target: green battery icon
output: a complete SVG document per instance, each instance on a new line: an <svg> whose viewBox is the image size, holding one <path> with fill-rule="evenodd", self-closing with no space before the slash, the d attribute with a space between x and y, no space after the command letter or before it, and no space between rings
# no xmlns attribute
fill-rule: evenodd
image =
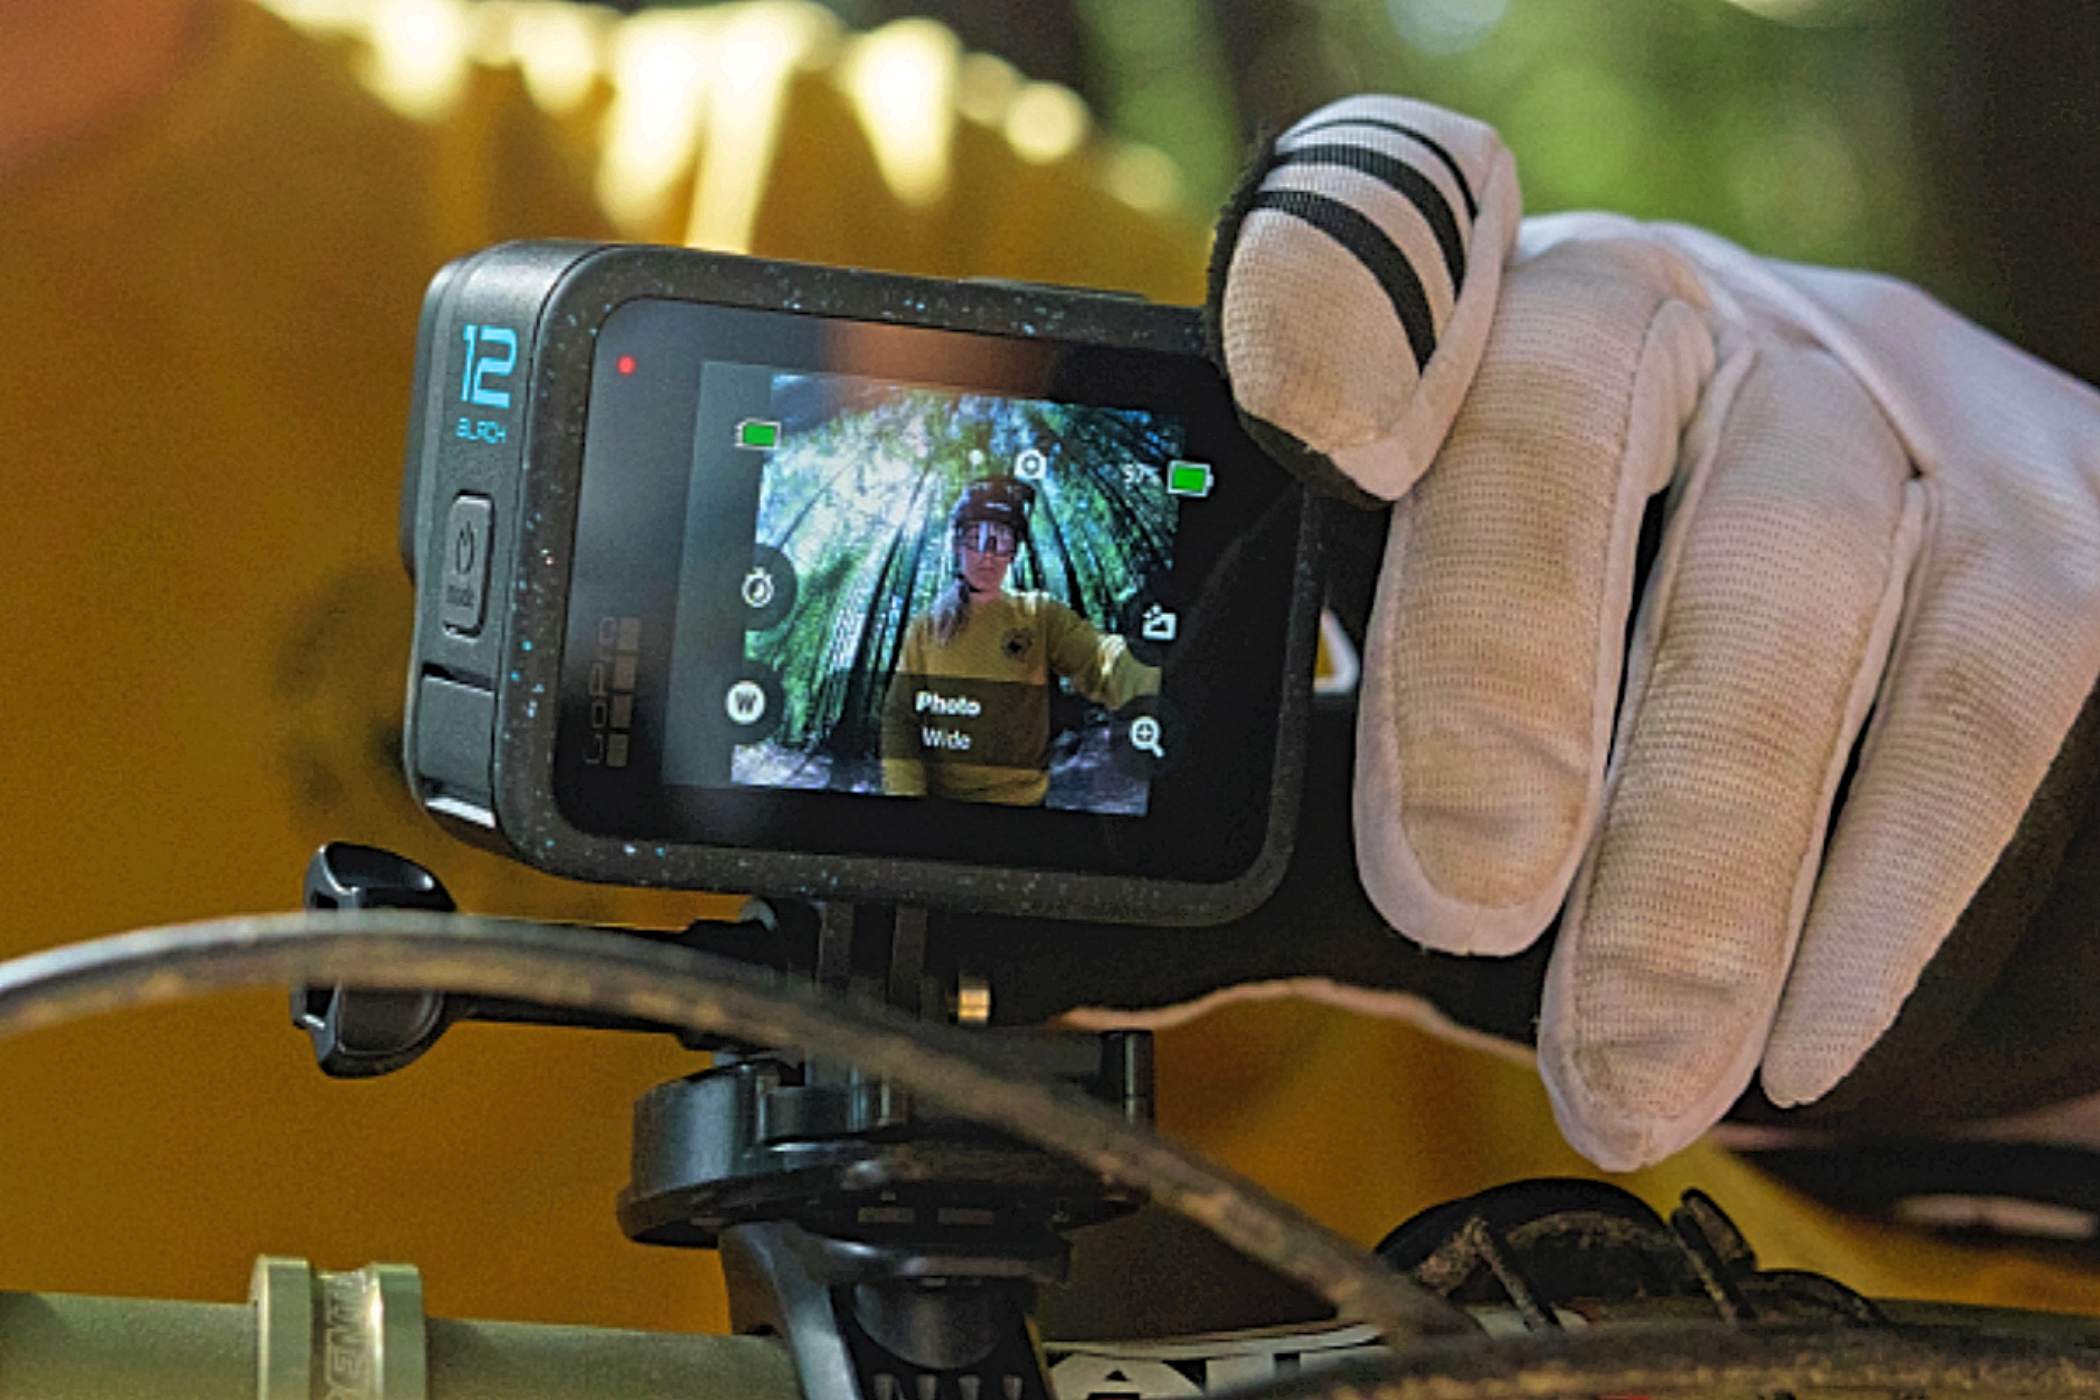
<svg viewBox="0 0 2100 1400"><path fill-rule="evenodd" d="M1208 463L1177 460L1168 463L1167 488L1171 495L1201 498L1210 494L1213 482L1212 468Z"/></svg>
<svg viewBox="0 0 2100 1400"><path fill-rule="evenodd" d="M777 421L754 419L747 419L738 423L736 429L736 447L753 450L770 450L778 447L781 425Z"/></svg>

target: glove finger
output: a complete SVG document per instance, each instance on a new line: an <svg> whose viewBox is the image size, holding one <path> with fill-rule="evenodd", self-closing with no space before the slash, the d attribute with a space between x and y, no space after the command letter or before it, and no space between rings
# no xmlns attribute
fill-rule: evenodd
<svg viewBox="0 0 2100 1400"><path fill-rule="evenodd" d="M2047 587L2034 577L2050 568L2036 531L2028 553L2006 550L2003 533L1981 529L1959 509L1959 493L1975 483L1918 483L1917 494L1932 501L1932 525L1918 571L1917 598L1884 689L1836 830L1762 1073L1766 1092L1775 1104L1793 1106L1819 1100L1851 1070L1887 1029L2016 830L2082 699L2076 678L2091 668L2090 620L2080 616L2076 591Z"/></svg>
<svg viewBox="0 0 2100 1400"><path fill-rule="evenodd" d="M1564 915L1542 1009L1540 1066L1566 1137L1601 1166L1626 1170L1678 1151L1719 1119L1747 1085L1761 1057L1820 863L1829 810L1888 652L1920 523L1904 506L1911 464L1888 424L1850 375L1821 352L1776 346L1731 354L1718 375L1710 419L1695 426L1697 460L1684 481L1636 633L1604 814Z"/></svg>
<svg viewBox="0 0 2100 1400"><path fill-rule="evenodd" d="M1219 358L1244 418L1259 441L1314 486L1364 505L1392 500L1405 491L1430 461L1474 372L1496 299L1502 263L1522 214L1513 161L1490 127L1423 103L1388 97L1356 97L1314 112L1277 141L1222 218L1212 271Z"/></svg>
<svg viewBox="0 0 2100 1400"><path fill-rule="evenodd" d="M1713 344L1676 259L1639 240L1564 243L1510 266L1481 368L1434 467L1396 508L1365 650L1354 811L1360 875L1380 914L1412 938L1447 952L1508 954L1527 946L1551 922L1583 853L1601 796L1644 505L1675 468L1679 439L1713 364Z"/></svg>
<svg viewBox="0 0 2100 1400"><path fill-rule="evenodd" d="M1763 1071L1766 1092L1779 1103L1811 1102L1829 1091L1882 1035L2009 844L2100 672L2100 506L2096 506L2100 405L2091 388L2038 363L1900 283L1781 265L1757 292L1836 349L1898 424L1920 465L1929 523L1901 636L1832 843Z"/></svg>

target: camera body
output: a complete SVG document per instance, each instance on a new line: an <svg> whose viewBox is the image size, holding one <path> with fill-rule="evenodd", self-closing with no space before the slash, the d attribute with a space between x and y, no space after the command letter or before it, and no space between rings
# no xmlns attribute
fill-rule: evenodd
<svg viewBox="0 0 2100 1400"><path fill-rule="evenodd" d="M595 881L1119 923L1216 923L1251 910L1275 887L1290 857L1317 623L1316 506L1239 428L1227 390L1206 356L1199 312L1098 293L998 282L945 282L661 248L547 242L501 245L441 271L423 307L403 506L402 550L418 591L405 761L417 796L453 832L556 874Z"/></svg>

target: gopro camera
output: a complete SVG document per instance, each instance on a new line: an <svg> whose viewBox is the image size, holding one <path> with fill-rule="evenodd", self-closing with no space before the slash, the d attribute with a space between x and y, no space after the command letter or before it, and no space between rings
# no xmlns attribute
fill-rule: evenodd
<svg viewBox="0 0 2100 1400"><path fill-rule="evenodd" d="M418 591L405 758L419 800L452 831L550 872L593 881L1141 924L1219 923L1255 907L1289 861L1317 622L1313 503L1239 428L1227 389L1206 356L1199 312L1110 295L1011 283L935 281L662 248L542 242L504 245L455 262L436 277L423 308L403 507L402 550Z"/></svg>

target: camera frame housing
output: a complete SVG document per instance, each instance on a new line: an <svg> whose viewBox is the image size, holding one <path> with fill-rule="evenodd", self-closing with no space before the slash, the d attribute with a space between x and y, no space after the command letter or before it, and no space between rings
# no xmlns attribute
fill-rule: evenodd
<svg viewBox="0 0 2100 1400"><path fill-rule="evenodd" d="M411 789L452 834L552 873L590 881L1129 924L1218 924L1258 907L1284 875L1296 826L1318 615L1317 547L1322 507L1248 442L1273 482L1263 484L1283 547L1258 565L1279 595L1280 635L1261 640L1279 667L1269 714L1236 717L1275 736L1261 773L1235 777L1263 808L1245 865L1224 879L1177 879L1171 871L1036 868L918 855L784 849L583 830L564 812L555 787L556 749L598 329L618 308L639 300L664 300L1182 358L1209 365L1201 312L1110 294L997 281L944 281L640 245L534 242L499 246L451 263L434 278L422 311L401 520L401 551L418 593L404 753ZM863 798L894 814L923 799Z"/></svg>

